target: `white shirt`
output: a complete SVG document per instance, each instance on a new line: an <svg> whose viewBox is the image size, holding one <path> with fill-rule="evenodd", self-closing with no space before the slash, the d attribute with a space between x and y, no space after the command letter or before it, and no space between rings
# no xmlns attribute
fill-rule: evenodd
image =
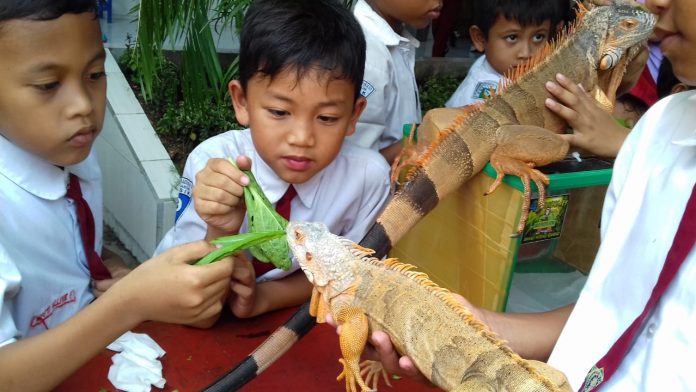
<svg viewBox="0 0 696 392"><path fill-rule="evenodd" d="M548 362L566 373L574 390L580 388L587 373L642 311L657 280L696 179L696 92L686 92L665 98L653 106L633 129L617 157L602 216L602 243L587 282ZM696 355L696 248L692 248L674 281L673 281L638 335L635 343L613 377L602 387L608 391L690 391L696 389L696 372L694 366Z"/></svg>
<svg viewBox="0 0 696 392"><path fill-rule="evenodd" d="M291 220L320 221L326 224L332 233L343 236L357 242L361 240L380 212L389 194L389 168L382 156L377 152L345 143L334 161L306 182L294 185L298 195L291 201ZM270 202L275 205L289 187L259 156L252 141L249 129L241 131L229 131L215 136L203 142L189 154L183 173L177 221L161 241L156 250L156 255L175 245L205 238L207 224L199 217L190 201L191 190L195 184L195 175L204 168L210 158L236 158L240 155L246 155L252 159L252 172ZM290 271L274 269L259 277L258 281L278 279L298 269L298 263L294 260ZM245 221L239 232L247 232L247 226Z"/></svg>
<svg viewBox="0 0 696 392"><path fill-rule="evenodd" d="M363 0L358 0L354 8L354 14L361 26L365 36L367 48L364 78L361 93L367 100L367 105L358 122L356 132L347 138L351 142L363 147L379 150L389 146L402 139L404 124L421 123L421 110L414 70L416 50L420 44L405 28L402 36L393 31L387 22L380 16Z"/></svg>
<svg viewBox="0 0 696 392"><path fill-rule="evenodd" d="M94 299L90 286L90 275L83 247L73 201L65 198L69 172L76 174L80 179L83 196L90 205L95 221L95 250L101 255L102 239L102 203L101 174L94 151L85 161L63 170L16 146L0 136L0 298L0 346L11 343L18 339L35 335L60 324L74 315Z"/></svg>
<svg viewBox="0 0 696 392"><path fill-rule="evenodd" d="M467 73L467 75L449 99L445 104L446 107L459 107L469 105L481 101L490 96L492 92L496 92L500 81L503 76L492 68L487 60L485 55L481 55L472 65Z"/></svg>

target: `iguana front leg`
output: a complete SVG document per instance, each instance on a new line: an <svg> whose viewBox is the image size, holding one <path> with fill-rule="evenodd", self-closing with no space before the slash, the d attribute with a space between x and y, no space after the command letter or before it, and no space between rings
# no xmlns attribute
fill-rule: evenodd
<svg viewBox="0 0 696 392"><path fill-rule="evenodd" d="M517 175L524 184L524 202L517 231L518 235L522 233L527 220L531 198L530 180L534 181L539 191L539 208L543 208L545 200L545 187L548 183L548 177L533 167L542 166L562 159L566 156L569 146L565 140L552 132L541 127L526 125L507 125L499 128L496 137L496 147L491 156L490 161L496 172L496 179L486 193L486 195L492 193L500 184L505 174Z"/></svg>
<svg viewBox="0 0 696 392"><path fill-rule="evenodd" d="M355 384L357 383L363 392L371 391L363 379L360 373L360 357L363 351L367 341L368 331L368 321L366 316L362 310L354 307L350 307L342 310L337 316L337 321L341 328L339 336L340 346L343 358L338 360L343 366L343 370L336 380L346 379L346 392L357 392Z"/></svg>

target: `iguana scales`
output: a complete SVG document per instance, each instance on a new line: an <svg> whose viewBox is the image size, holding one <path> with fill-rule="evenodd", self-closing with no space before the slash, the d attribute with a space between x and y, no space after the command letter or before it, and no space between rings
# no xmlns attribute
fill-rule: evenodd
<svg viewBox="0 0 696 392"><path fill-rule="evenodd" d="M536 58L512 73L500 92L474 109L436 109L427 113L418 134L432 136L432 141L415 160L407 181L389 202L359 245L376 250L375 257L382 258L400 238L448 194L476 174L490 161L500 174L497 183L502 179L503 173L516 174L528 183L530 178L537 183L542 197L546 178L532 167L563 158L567 145L552 133L565 129L566 124L557 116L545 108L544 101L549 95L544 86L547 81L554 80L556 74L561 73L580 83L600 101L609 105L625 71L627 62L634 54L636 46L648 39L655 22L654 16L636 3L626 0L615 0L612 4L581 11L574 26L570 28ZM259 374L285 352L314 325L304 305L285 325L280 328L240 364L210 387L208 391L235 390ZM438 132L428 131L429 123L441 121L433 118L443 115L452 120ZM528 201L529 189L527 185L525 192Z"/></svg>
<svg viewBox="0 0 696 392"><path fill-rule="evenodd" d="M411 271L415 267L392 259L381 260L370 256L373 252L350 241L331 234L323 223L291 222L286 229L290 247L305 274L314 286L309 312L321 323L329 313L342 326L339 337L344 369L339 378L346 378L346 391L355 392L356 383L362 391L371 391L361 374L360 358L370 332L376 330L388 332L397 351L409 356L420 371L437 386L448 391L505 391L514 392L537 391L571 391L564 374L541 362L524 360L500 340L472 315L469 310L459 303L449 291L434 284L424 273ZM374 389L382 368L377 366L367 378L372 380Z"/></svg>

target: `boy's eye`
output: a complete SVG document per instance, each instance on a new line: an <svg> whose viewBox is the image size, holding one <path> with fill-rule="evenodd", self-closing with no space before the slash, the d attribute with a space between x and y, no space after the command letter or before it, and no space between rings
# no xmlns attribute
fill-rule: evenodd
<svg viewBox="0 0 696 392"><path fill-rule="evenodd" d="M268 108L270 109L267 109L270 114L276 117L282 117L288 114L288 112L283 110L272 109Z"/></svg>
<svg viewBox="0 0 696 392"><path fill-rule="evenodd" d="M58 87L59 83L58 81L54 82L39 84L33 85L34 88L42 92L48 92L53 90Z"/></svg>
<svg viewBox="0 0 696 392"><path fill-rule="evenodd" d="M533 42L538 43L547 41L546 40L546 35L544 34L537 34L533 36Z"/></svg>
<svg viewBox="0 0 696 392"><path fill-rule="evenodd" d="M337 117L329 116L322 115L317 118L322 122L327 123L333 123L337 121L338 119Z"/></svg>
<svg viewBox="0 0 696 392"><path fill-rule="evenodd" d="M99 80L100 79L105 76L106 76L105 72L101 71L103 72L97 72L89 74L89 79L93 81Z"/></svg>
<svg viewBox="0 0 696 392"><path fill-rule="evenodd" d="M503 37L508 43L512 43L516 42L518 38L517 35L513 34Z"/></svg>

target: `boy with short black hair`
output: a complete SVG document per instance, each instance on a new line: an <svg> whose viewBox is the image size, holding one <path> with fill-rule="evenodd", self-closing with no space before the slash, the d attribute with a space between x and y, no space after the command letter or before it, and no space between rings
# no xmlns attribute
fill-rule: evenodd
<svg viewBox="0 0 696 392"><path fill-rule="evenodd" d="M497 91L500 80L506 72L529 61L536 53L544 47L549 39L553 37L556 25L562 20L563 14L561 1L531 0L492 0L490 1L475 1L473 7L473 24L469 29L469 34L475 48L484 54L473 63L464 80L446 103L446 107L461 107L481 101Z"/></svg>
<svg viewBox="0 0 696 392"><path fill-rule="evenodd" d="M230 81L229 88L237 120L250 128L240 131L229 131L204 141L189 156L182 176L181 201L175 224L158 246L157 253L176 244L204 238L208 239L247 231L243 189L250 181L241 170L251 170L268 199L280 212L282 204L289 213L288 219L325 222L331 231L357 241L361 239L380 211L389 194L389 167L378 152L344 143L345 136L353 134L366 100L360 95L365 55L365 42L359 26L349 11L333 0L256 0L246 13L240 37L239 80ZM236 263L229 302L232 312L238 317L251 317L275 309L299 304L310 298L311 286L295 262L289 272L278 269L266 270L267 265L241 256ZM239 168L233 166L226 158L235 159ZM193 199L193 208L186 201Z"/></svg>
<svg viewBox="0 0 696 392"><path fill-rule="evenodd" d="M102 252L102 226L101 175L92 146L102 127L106 97L105 56L94 0L42 0L32 1L4 0L0 8L0 204L0 363L0 388L4 391L50 390L122 334L147 320L193 324L221 311L220 299L225 293L232 270L231 259L204 269L185 264L215 249L212 245L200 242L168 252L133 270L106 268L99 256ZM105 291L95 300L93 282Z"/></svg>
<svg viewBox="0 0 696 392"><path fill-rule="evenodd" d="M352 143L379 151L390 164L402 149L403 124L421 123L421 109L415 75L415 60L416 50L420 44L418 40L410 34L407 28L420 29L428 26L431 21L439 16L442 5L441 0L418 0L404 1L382 0L357 0L354 7L354 14L361 26L367 43L365 74L361 92L368 103L359 120L356 132L348 138Z"/></svg>

